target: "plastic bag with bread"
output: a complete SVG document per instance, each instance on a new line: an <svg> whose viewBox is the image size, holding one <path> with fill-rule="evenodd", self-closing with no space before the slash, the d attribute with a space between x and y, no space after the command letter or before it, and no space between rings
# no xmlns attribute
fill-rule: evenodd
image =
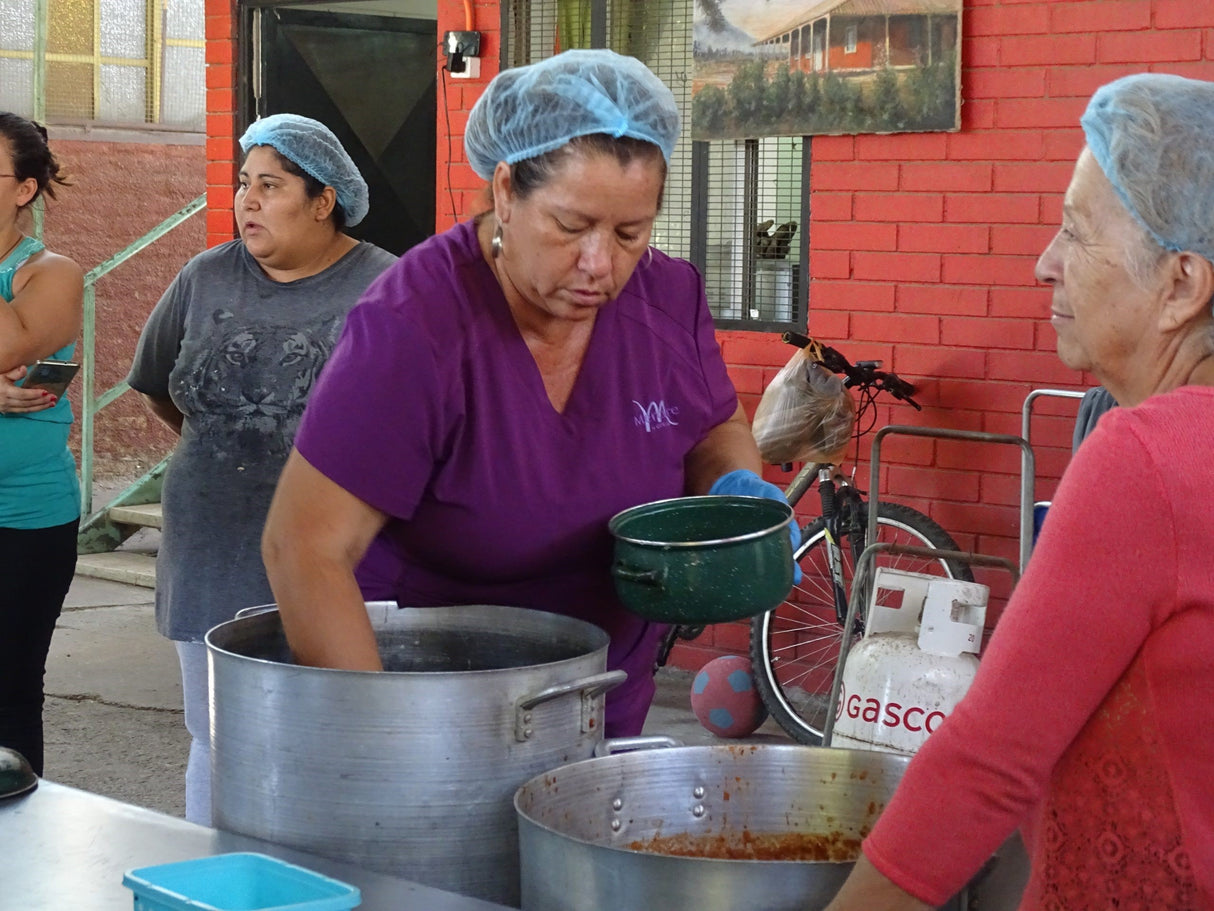
<svg viewBox="0 0 1214 911"><path fill-rule="evenodd" d="M801 462L818 462L838 464L843 460L855 423L855 403L842 378L813 360L812 347L797 350L764 391L753 420L752 431L763 459L770 464Z"/></svg>

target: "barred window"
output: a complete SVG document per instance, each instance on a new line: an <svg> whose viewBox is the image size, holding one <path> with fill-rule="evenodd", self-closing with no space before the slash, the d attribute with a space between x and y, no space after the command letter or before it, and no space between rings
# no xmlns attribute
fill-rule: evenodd
<svg viewBox="0 0 1214 911"><path fill-rule="evenodd" d="M122 126L160 125L198 133L205 129L204 0L45 0L46 22L38 23L35 0L0 0L0 107L31 117L35 109L36 36L40 26L45 36L45 117L52 123L97 122Z"/></svg>
<svg viewBox="0 0 1214 911"><path fill-rule="evenodd" d="M642 59L673 91L683 116L682 136L670 163L663 208L653 233L653 245L694 262L704 276L710 309L720 327L765 330L804 327L807 302L807 266L808 188L809 138L803 137L691 141L693 0L503 0L502 67L524 65L573 47L605 47Z"/></svg>

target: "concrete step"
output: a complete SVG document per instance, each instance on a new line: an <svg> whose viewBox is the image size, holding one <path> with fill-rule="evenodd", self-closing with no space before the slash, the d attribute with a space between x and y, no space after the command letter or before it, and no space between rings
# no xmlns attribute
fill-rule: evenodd
<svg viewBox="0 0 1214 911"><path fill-rule="evenodd" d="M162 528L163 519L162 506L159 502L150 504L115 506L109 508L107 512L109 517L113 522L144 527Z"/></svg>
<svg viewBox="0 0 1214 911"><path fill-rule="evenodd" d="M76 573L83 576L104 579L151 588L155 588L155 556L151 554L131 552L114 551L106 553L80 554L77 561Z"/></svg>

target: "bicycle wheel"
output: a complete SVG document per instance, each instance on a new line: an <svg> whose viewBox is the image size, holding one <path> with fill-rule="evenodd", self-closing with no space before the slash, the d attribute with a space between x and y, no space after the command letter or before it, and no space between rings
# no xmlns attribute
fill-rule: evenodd
<svg viewBox="0 0 1214 911"><path fill-rule="evenodd" d="M820 518L805 528L796 556L804 576L784 603L751 621L750 651L758 692L774 720L799 743L819 745L844 630L837 616L828 564L824 521ZM950 536L935 521L914 509L898 504L880 503L877 541L954 550L959 549ZM874 565L971 581L973 575L964 563L902 555L879 554ZM854 559L849 542L843 539L840 543L846 589L850 595Z"/></svg>

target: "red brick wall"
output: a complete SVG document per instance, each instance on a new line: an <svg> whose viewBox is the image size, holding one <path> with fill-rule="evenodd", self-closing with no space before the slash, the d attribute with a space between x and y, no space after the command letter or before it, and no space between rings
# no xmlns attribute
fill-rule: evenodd
<svg viewBox="0 0 1214 911"><path fill-rule="evenodd" d="M1195 0L967 0L963 17L962 130L952 133L815 137L813 141L810 332L835 343L853 358L876 358L920 385L921 414L905 406L881 407L879 421L1019 434L1021 405L1031 389L1049 386L1081 388L1091 383L1058 363L1048 322L1048 293L1033 281L1034 260L1054 231L1073 160L1083 144L1077 120L1094 88L1125 73L1154 69L1214 80L1214 3ZM894 437L884 446L881 494L927 511L967 548L1014 559L1018 529L1019 457L1015 448ZM436 229L441 230L479 208L483 183L466 167L461 138L468 111L498 67L500 12L496 2L473 2L474 27L484 33L482 72L478 80L440 79L436 176ZM208 243L231 237L233 36L232 0L208 0ZM731 331L718 333L732 376L749 412L789 352L773 335ZM1047 400L1034 411L1033 440L1038 463L1037 498L1048 499L1069 456L1073 403ZM697 666L715 653L746 651L744 624L719 625L674 653L675 664ZM467 27L462 0L438 0L438 33ZM1006 577L990 571L982 578L1005 592ZM857 477L867 486L868 464L860 462ZM789 478L770 468L767 477L779 483ZM799 510L806 519L817 511L808 502Z"/></svg>
<svg viewBox="0 0 1214 911"><path fill-rule="evenodd" d="M237 29L238 22L236 0L205 0L206 66L206 178L207 190L206 240L208 248L230 240L236 235L233 211L233 195L238 169L235 134Z"/></svg>
<svg viewBox="0 0 1214 911"><path fill-rule="evenodd" d="M813 140L810 333L832 341L853 358L876 358L920 385L923 413L900 405L882 407L879 421L1019 435L1023 400L1034 387L1083 388L1095 381L1064 368L1054 355L1054 336L1047 319L1049 295L1032 277L1035 259L1054 232L1074 159L1083 145L1078 119L1094 88L1120 75L1149 69L1214 80L1214 4L1192 0L1050 0L1046 2L966 2L963 20L962 131L955 133L817 137ZM1019 515L1019 457L1014 447L891 437L882 446L881 495L922 508L953 534L963 548L1016 559ZM1035 407L1031 438L1037 463L1036 499L1049 499L1069 458L1075 402L1042 398ZM749 412L788 353L776 340L752 333L719 333L739 393ZM747 653L746 624L726 624L675 650L671 663L693 669L721 653ZM1009 586L1006 572L979 573L999 597ZM867 487L870 465L860 462L857 477ZM768 468L767 479L784 483L791 477ZM817 508L807 503L798 512L811 519Z"/></svg>
<svg viewBox="0 0 1214 911"><path fill-rule="evenodd" d="M499 70L501 9L497 2L468 2L467 7L463 0L438 0L437 30L440 40L449 30L476 30L482 33L480 77L475 79L454 78L443 70L446 60L439 52L436 184L436 230L441 231L485 207L485 182L468 166L463 146L463 138L468 114L488 83ZM471 28L467 21L468 6L472 12Z"/></svg>
<svg viewBox="0 0 1214 911"><path fill-rule="evenodd" d="M1054 335L1047 322L1048 292L1033 280L1034 261L1055 230L1072 163L1083 143L1077 120L1095 87L1124 73L1153 69L1214 79L1214 5L1194 1L967 3L963 21L962 129L959 133L815 138L812 177L814 217L811 227L811 331L842 340L856 357L880 357L897 372L921 381L923 413L899 407L886 412L896 422L1019 434L1021 404L1032 387L1087 385L1054 357ZM1011 558L1016 553L1018 464L1017 451L976 444L893 440L883 454L883 492L901 499L914 499L967 547ZM1072 403L1042 406L1032 434L1039 472L1038 496L1048 497L1069 454Z"/></svg>

